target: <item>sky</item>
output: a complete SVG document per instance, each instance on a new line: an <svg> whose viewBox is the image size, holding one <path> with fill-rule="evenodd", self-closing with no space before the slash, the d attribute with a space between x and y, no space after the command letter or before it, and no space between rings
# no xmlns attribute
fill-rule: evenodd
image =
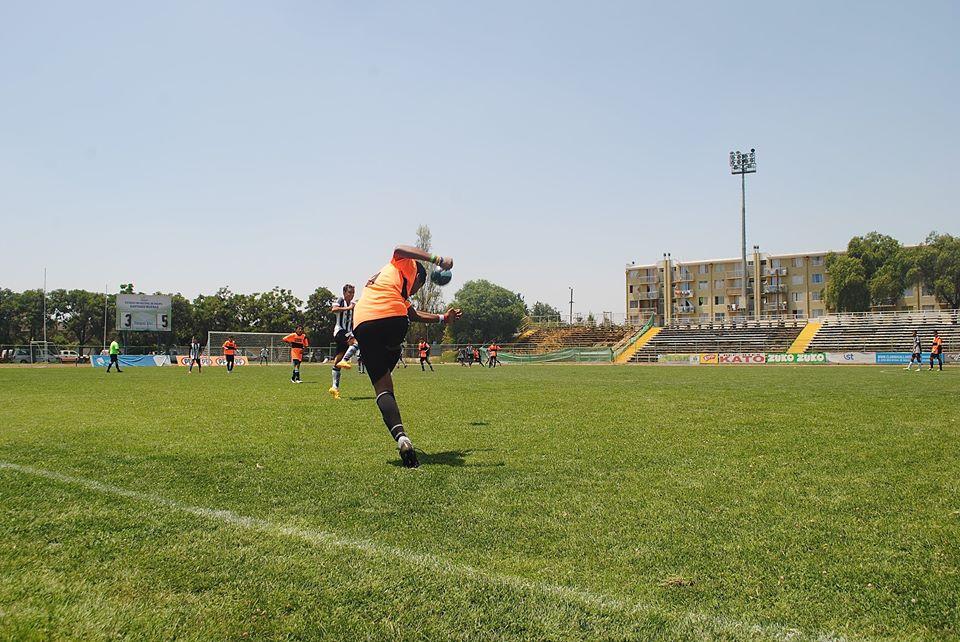
<svg viewBox="0 0 960 642"><path fill-rule="evenodd" d="M914 244L932 230L960 234L960 44L959 2L764 2L380 1L358 2L205 0L152 3L84 1L0 4L0 225L6 241L0 255L0 288L40 288L46 267L49 288L115 289L130 281L143 292L211 293L223 285L243 294L283 286L304 299L317 287L362 282L388 260L393 245L413 242L418 224L430 225L436 252L455 258L454 280L445 293L449 301L460 284L481 277L566 311L572 285L576 312L624 312L624 265L652 262L666 252L683 261L740 254L740 184L727 167L729 150L757 148L758 173L747 178L748 244L781 253L843 248L851 236L877 230Z"/></svg>

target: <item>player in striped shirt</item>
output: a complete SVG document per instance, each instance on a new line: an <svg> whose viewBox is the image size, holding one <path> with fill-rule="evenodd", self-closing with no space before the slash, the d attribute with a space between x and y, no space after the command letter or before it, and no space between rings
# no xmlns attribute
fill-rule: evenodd
<svg viewBox="0 0 960 642"><path fill-rule="evenodd" d="M913 344L910 364L904 369L909 370L913 369L911 368L915 361L917 365L917 372L922 371L922 354L921 341L916 329L913 333Z"/></svg>
<svg viewBox="0 0 960 642"><path fill-rule="evenodd" d="M190 362L188 370L188 374L192 372L193 365L196 364L198 368L198 372L202 372L201 356L202 352L202 348L200 343L195 337L191 337L190 349L189 350Z"/></svg>
<svg viewBox="0 0 960 642"><path fill-rule="evenodd" d="M328 392L336 399L340 398L340 385L342 370L353 368L349 361L356 350L350 351L356 342L353 335L353 319L355 288L352 284L344 284L342 291L342 295L331 309L336 316L336 321L333 333L336 346L336 353L332 370L332 385Z"/></svg>

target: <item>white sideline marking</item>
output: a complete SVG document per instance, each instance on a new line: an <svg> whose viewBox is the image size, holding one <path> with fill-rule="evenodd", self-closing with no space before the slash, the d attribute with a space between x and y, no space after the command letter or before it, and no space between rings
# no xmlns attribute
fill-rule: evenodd
<svg viewBox="0 0 960 642"><path fill-rule="evenodd" d="M89 479L0 460L0 469L47 479L109 495L162 506L175 511L226 524L247 530L294 539L319 547L348 549L374 557L411 562L416 565L488 583L506 586L524 592L535 592L582 605L625 613L648 613L671 616L669 611L611 596L573 587L547 583L515 576L489 572L432 554L420 553L368 540L343 536L328 531L308 529L272 522L263 519L241 515L232 511L193 506L154 494L124 488ZM721 632L760 635L779 640L815 639L820 640L844 640L832 634L807 635L798 629L784 626L752 624L719 616L690 612L680 618L691 624L702 623L718 628Z"/></svg>

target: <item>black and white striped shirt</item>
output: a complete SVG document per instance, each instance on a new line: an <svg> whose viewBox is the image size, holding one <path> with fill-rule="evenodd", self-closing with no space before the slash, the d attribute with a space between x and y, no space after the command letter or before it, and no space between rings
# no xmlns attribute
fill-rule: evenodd
<svg viewBox="0 0 960 642"><path fill-rule="evenodd" d="M348 334L353 333L353 309L348 310L342 310L336 313L336 324L333 331L334 337L342 331ZM348 304L345 299L342 297L337 300L337 307L346 307Z"/></svg>

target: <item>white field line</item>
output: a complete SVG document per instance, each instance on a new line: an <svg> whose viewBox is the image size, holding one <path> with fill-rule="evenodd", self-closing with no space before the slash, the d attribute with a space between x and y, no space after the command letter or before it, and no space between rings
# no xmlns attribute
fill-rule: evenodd
<svg viewBox="0 0 960 642"><path fill-rule="evenodd" d="M89 479L0 460L0 469L50 480L100 493L158 506L250 531L298 540L319 548L345 549L382 559L396 560L489 584L505 586L523 592L537 593L587 607L624 613L671 615L669 611L620 598L574 587L553 584L505 574L491 573L469 565L451 561L436 555L416 552L364 539L343 536L328 531L307 529L238 514L232 511L193 506L150 493L127 489ZM702 625L722 633L764 637L777 640L815 639L820 640L844 640L832 634L808 635L798 629L785 626L752 624L720 616L690 612L681 617L682 621L692 626Z"/></svg>

